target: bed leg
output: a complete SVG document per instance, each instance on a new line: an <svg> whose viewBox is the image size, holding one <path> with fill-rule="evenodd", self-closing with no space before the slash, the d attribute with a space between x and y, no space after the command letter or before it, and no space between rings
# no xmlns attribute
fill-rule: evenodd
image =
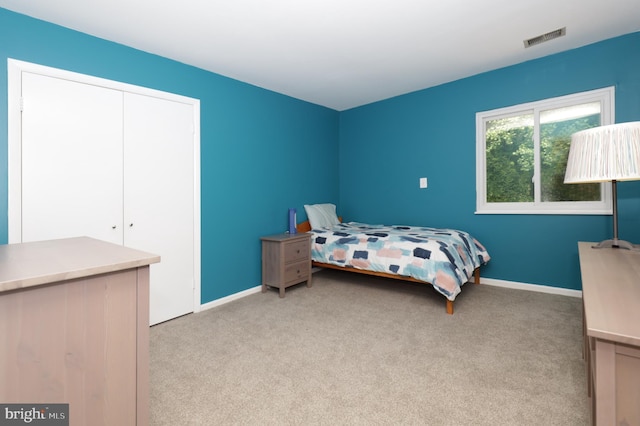
<svg viewBox="0 0 640 426"><path fill-rule="evenodd" d="M450 300L447 299L446 302L446 308L447 314L452 315L454 312L454 302Z"/></svg>
<svg viewBox="0 0 640 426"><path fill-rule="evenodd" d="M474 284L478 285L479 283L480 285L480 268L476 268L474 271Z"/></svg>

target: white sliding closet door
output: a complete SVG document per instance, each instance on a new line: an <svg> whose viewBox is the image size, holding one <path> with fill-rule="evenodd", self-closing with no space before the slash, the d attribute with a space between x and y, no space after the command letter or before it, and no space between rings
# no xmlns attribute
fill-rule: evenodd
<svg viewBox="0 0 640 426"><path fill-rule="evenodd" d="M123 242L122 195L123 176L122 155L122 112L123 92L25 72L23 76L22 97L24 103L22 114L22 242L84 235L119 244Z"/></svg>
<svg viewBox="0 0 640 426"><path fill-rule="evenodd" d="M125 92L124 155L125 172L124 201L125 235L124 242L126 246L159 254L162 261L151 268L150 317L151 324L193 312L194 260L194 185L193 106L188 104Z"/></svg>
<svg viewBox="0 0 640 426"><path fill-rule="evenodd" d="M196 171L199 155L199 103L193 99L39 66L28 66L29 70L10 69L10 115L17 111L19 133L10 126L9 157L9 236L12 243L82 236L88 236L160 255L162 262L151 266L150 325L196 311L199 304L199 179Z"/></svg>

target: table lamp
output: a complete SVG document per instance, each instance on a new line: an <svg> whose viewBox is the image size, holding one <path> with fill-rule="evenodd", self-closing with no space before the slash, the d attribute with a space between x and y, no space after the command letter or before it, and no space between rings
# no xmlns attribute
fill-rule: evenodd
<svg viewBox="0 0 640 426"><path fill-rule="evenodd" d="M601 126L577 132L572 135L564 183L584 183L611 182L612 186L613 220L613 239L604 240L593 248L603 248L608 247L630 249L639 249L629 242L618 239L617 204L617 181L632 180L640 180L640 121Z"/></svg>

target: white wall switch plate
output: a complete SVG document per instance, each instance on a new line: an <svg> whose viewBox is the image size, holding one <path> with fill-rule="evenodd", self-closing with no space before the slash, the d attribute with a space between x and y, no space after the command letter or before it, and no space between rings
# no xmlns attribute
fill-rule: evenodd
<svg viewBox="0 0 640 426"><path fill-rule="evenodd" d="M426 177L422 177L421 179L420 177L420 188L427 188L427 179Z"/></svg>

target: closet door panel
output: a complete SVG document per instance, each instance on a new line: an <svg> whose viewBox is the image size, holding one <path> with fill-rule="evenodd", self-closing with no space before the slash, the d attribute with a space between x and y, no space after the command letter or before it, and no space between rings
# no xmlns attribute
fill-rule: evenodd
<svg viewBox="0 0 640 426"><path fill-rule="evenodd" d="M123 96L122 92L86 84L81 84L57 78L24 72L22 78L22 94L23 102L22 125L22 242L86 235L122 245L122 191L123 183L122 154L122 108Z"/></svg>
<svg viewBox="0 0 640 426"><path fill-rule="evenodd" d="M194 311L194 186L193 107L188 104L135 94L125 93L124 148L125 179L124 204L125 232L124 245L161 255L161 262L151 267L150 314L151 325Z"/></svg>

